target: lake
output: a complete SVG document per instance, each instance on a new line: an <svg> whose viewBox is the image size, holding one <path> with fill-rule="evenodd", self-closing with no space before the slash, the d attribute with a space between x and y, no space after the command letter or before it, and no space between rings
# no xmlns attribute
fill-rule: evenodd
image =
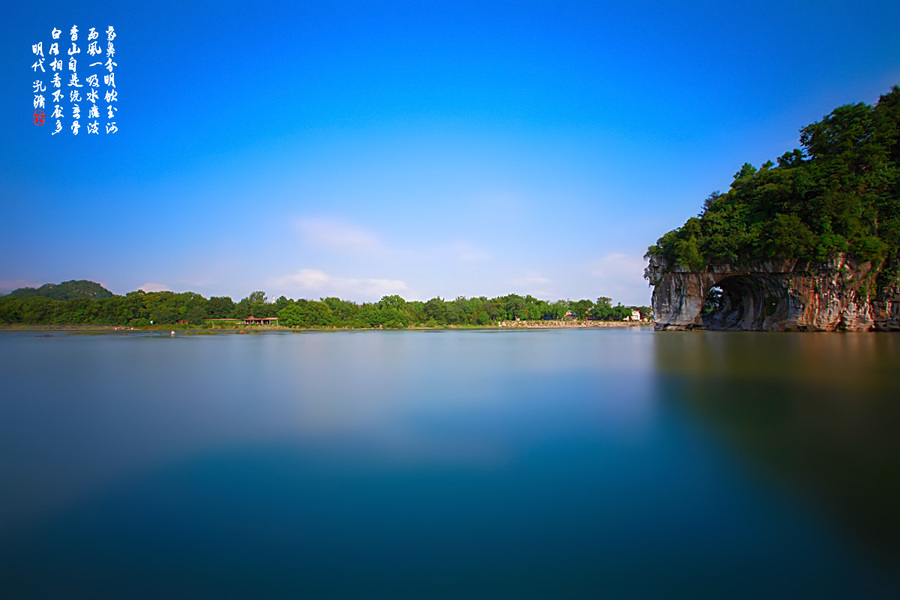
<svg viewBox="0 0 900 600"><path fill-rule="evenodd" d="M668 332L628 329L275 332L251 334L0 332L0 597L302 597L323 598L890 597L900 593L900 336L889 334L823 334Z"/></svg>

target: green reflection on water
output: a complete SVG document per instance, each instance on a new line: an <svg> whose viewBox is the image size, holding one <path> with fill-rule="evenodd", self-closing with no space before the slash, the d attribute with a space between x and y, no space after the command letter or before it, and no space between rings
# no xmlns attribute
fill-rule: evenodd
<svg viewBox="0 0 900 600"><path fill-rule="evenodd" d="M655 341L656 369L686 408L707 423L763 477L794 493L815 510L836 521L844 534L885 566L900 567L900 477L900 437L897 430L900 425L900 336L889 334L773 334L709 332L661 333Z"/></svg>

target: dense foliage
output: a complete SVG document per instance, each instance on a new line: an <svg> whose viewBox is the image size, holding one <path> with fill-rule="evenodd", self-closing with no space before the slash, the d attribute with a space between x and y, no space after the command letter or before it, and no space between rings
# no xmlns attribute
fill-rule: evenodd
<svg viewBox="0 0 900 600"><path fill-rule="evenodd" d="M702 213L665 235L649 248L648 255L660 255L695 270L701 270L711 262L748 262L778 258L824 262L842 252L871 263L879 275L879 287L896 280L900 270L900 87L895 86L890 93L883 95L874 107L862 103L839 107L820 121L800 129L802 146L758 168L746 163L736 175L730 189L725 195L714 191L704 203Z"/></svg>
<svg viewBox="0 0 900 600"><path fill-rule="evenodd" d="M10 296L19 298L34 297L44 297L56 300L67 300L79 298L108 298L113 296L112 292L104 288L100 284L85 280L74 280L55 284L48 283L38 288L20 288L11 292Z"/></svg>
<svg viewBox="0 0 900 600"><path fill-rule="evenodd" d="M123 295L96 299L79 298L62 301L40 296L22 297L12 294L0 298L0 323L11 324L61 325L77 324L144 327L152 324L167 325L181 324L210 325L213 319L243 319L251 315L258 317L278 317L280 326L307 327L403 328L411 326L479 326L506 320L533 320L570 318L608 320L621 320L631 315L632 308L638 308L644 317L649 316L649 308L614 305L609 297L601 297L595 302L588 300L547 302L529 296L509 295L490 299L458 297L450 302L436 297L426 301L407 301L399 296L385 296L379 302L359 304L333 297L315 300L279 298L271 303L263 291L257 291L236 303L230 297L212 297L207 299L197 293L147 292L140 290Z"/></svg>

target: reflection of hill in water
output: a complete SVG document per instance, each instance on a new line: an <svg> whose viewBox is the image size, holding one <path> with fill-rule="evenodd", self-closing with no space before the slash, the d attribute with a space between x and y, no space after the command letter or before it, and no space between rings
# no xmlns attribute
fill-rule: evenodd
<svg viewBox="0 0 900 600"><path fill-rule="evenodd" d="M659 334L656 346L657 367L676 392L681 403L714 427L717 432L767 479L792 492L815 509L836 521L844 534L889 569L900 567L900 479L896 478L900 470L900 383L895 372L900 360L900 337L889 334L776 334L688 332Z"/></svg>

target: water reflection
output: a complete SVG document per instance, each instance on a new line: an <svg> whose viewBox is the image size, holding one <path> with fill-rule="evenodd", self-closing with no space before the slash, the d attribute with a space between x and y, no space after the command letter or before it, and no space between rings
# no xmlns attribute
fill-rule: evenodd
<svg viewBox="0 0 900 600"><path fill-rule="evenodd" d="M0 463L0 476L16 483L16 493L0 501L0 532L66 506L134 472L142 472L209 449L286 439L317 454L397 464L465 465L490 468L507 463L521 444L568 432L572 424L622 438L642 434L650 405L650 346L635 342L649 334L629 330L617 336L565 335L557 331L529 332L355 332L203 336L133 335L77 336L58 333L49 338L29 333L2 335L0 374L6 399L0 406L0 451L8 458Z"/></svg>
<svg viewBox="0 0 900 600"><path fill-rule="evenodd" d="M779 336L701 333L663 334L631 329L616 331L486 331L352 332L222 336L72 336L0 335L0 487L10 493L0 495L0 578L25 596L168 596L458 597L737 596L870 594L886 589L853 549L837 542L810 505L860 531L868 527L858 505L876 491L887 497L873 513L885 515L894 492L879 488L866 473L893 469L896 448L884 433L896 420L891 400L898 392L889 375L898 353L893 338L882 336ZM885 557L896 540L868 533L860 538ZM798 502L786 501L783 489L796 490ZM841 496L848 481L859 488Z"/></svg>
<svg viewBox="0 0 900 600"><path fill-rule="evenodd" d="M688 411L712 427L726 446L740 453L762 478L795 495L812 509L839 524L841 532L887 568L900 569L900 519L896 510L900 503L900 436L896 435L900 419L900 384L896 370L900 363L900 337L889 334L780 334L697 332L657 336L655 347L657 368L667 387Z"/></svg>

